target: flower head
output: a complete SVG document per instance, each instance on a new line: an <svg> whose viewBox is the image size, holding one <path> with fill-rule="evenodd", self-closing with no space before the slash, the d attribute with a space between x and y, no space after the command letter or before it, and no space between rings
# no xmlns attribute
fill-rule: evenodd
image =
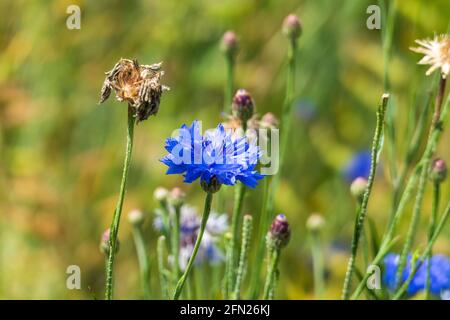
<svg viewBox="0 0 450 320"><path fill-rule="evenodd" d="M222 38L221 47L222 52L226 55L233 57L235 56L238 50L239 46L238 40L236 34L232 31L228 31L226 32L225 32Z"/></svg>
<svg viewBox="0 0 450 320"><path fill-rule="evenodd" d="M112 90L116 92L116 99L121 102L126 101L134 114L138 121L146 120L150 116L158 112L161 96L164 91L169 90L168 87L160 84L160 80L164 73L161 69L161 63L149 65L140 65L137 60L120 59L113 68L113 69L107 72L101 91L100 104L108 99Z"/></svg>
<svg viewBox="0 0 450 320"><path fill-rule="evenodd" d="M248 91L244 89L239 89L236 93L233 98L232 105L232 115L241 121L241 123L245 123L253 116L255 107L254 108L254 103L252 97Z"/></svg>
<svg viewBox="0 0 450 320"><path fill-rule="evenodd" d="M257 162L261 155L261 153L256 143L249 143L246 137L237 138L233 137L232 133L225 130L222 124L219 124L217 128L208 131L202 136L200 132L200 123L195 120L190 128L183 124L176 137L167 139L165 148L170 153L160 160L169 167L167 174L184 174L184 182L191 183L199 178L203 186L211 186L217 188L222 184L229 185L233 185L240 181L247 186L253 188L257 186L257 181L264 177L255 170Z"/></svg>
<svg viewBox="0 0 450 320"><path fill-rule="evenodd" d="M302 31L302 27L300 21L300 20L297 15L293 14L288 14L290 15L286 16L283 22L282 31L284 35L290 39L295 40L301 35Z"/></svg>
<svg viewBox="0 0 450 320"><path fill-rule="evenodd" d="M443 159L437 158L432 162L430 170L430 177L433 182L437 183L441 183L446 179L447 175L447 167L446 163Z"/></svg>
<svg viewBox="0 0 450 320"><path fill-rule="evenodd" d="M430 289L431 293L437 296L441 294L445 290L450 289L450 259L443 255L437 254L432 257L430 261L430 278L431 282ZM396 277L399 261L399 255L391 253L386 256L384 260L385 270L384 269L383 282L390 290L395 290ZM428 261L424 261L418 269L407 289L407 294L412 296L425 289L426 284L427 266ZM409 256L407 263L402 276L401 283L405 282L408 278L411 272L411 256Z"/></svg>
<svg viewBox="0 0 450 320"><path fill-rule="evenodd" d="M286 246L288 244L291 234L290 226L285 215L283 214L278 214L272 223L268 235L268 240L269 245L273 245L274 247L279 249Z"/></svg>
<svg viewBox="0 0 450 320"><path fill-rule="evenodd" d="M355 154L349 161L344 169L344 175L349 184L359 177L364 177L362 178L368 179L370 173L371 159L371 154L369 150L365 151L362 151Z"/></svg>
<svg viewBox="0 0 450 320"><path fill-rule="evenodd" d="M414 48L410 48L413 52L424 54L424 56L418 63L422 65L428 65L432 66L425 72L427 76L437 69L440 69L442 78L446 78L450 72L450 36L446 34L445 35L435 36L431 41L430 39L416 40L416 43L420 45L420 47Z"/></svg>

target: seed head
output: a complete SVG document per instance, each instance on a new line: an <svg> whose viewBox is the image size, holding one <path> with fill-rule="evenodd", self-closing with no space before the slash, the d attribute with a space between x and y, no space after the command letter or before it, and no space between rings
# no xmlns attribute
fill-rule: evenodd
<svg viewBox="0 0 450 320"><path fill-rule="evenodd" d="M100 104L108 99L112 90L116 92L116 99L121 102L124 101L128 103L130 109L139 122L147 119L149 116L154 115L158 112L161 96L163 92L170 89L166 86L162 85L160 81L165 72L161 70L161 63L157 63L152 65L140 65L137 60L121 59L110 71L106 72L106 77L101 90Z"/></svg>

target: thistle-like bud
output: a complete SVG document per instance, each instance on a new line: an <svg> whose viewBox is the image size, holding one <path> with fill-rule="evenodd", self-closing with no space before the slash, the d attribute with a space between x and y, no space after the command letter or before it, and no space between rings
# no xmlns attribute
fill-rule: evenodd
<svg viewBox="0 0 450 320"><path fill-rule="evenodd" d="M279 124L279 120L277 119L273 113L267 112L269 113L264 114L261 119L259 123L259 127L265 129L274 129L278 128Z"/></svg>
<svg viewBox="0 0 450 320"><path fill-rule="evenodd" d="M430 170L430 178L433 182L437 183L441 183L446 179L447 175L447 167L446 162L442 159L438 158L434 160L433 159Z"/></svg>
<svg viewBox="0 0 450 320"><path fill-rule="evenodd" d="M218 179L214 176L210 179L209 183L203 180L202 179L200 183L203 190L208 193L215 193L219 191L221 186L221 184Z"/></svg>
<svg viewBox="0 0 450 320"><path fill-rule="evenodd" d="M232 58L234 58L238 50L238 42L236 34L232 31L228 31L226 32L225 32L222 38L221 46L220 47L222 52L226 55Z"/></svg>
<svg viewBox="0 0 450 320"><path fill-rule="evenodd" d="M169 191L165 188L161 187L157 187L155 190L153 195L154 195L155 200L159 202L163 202L167 201L169 195Z"/></svg>
<svg viewBox="0 0 450 320"><path fill-rule="evenodd" d="M173 207L177 208L181 207L184 203L185 201L186 195L182 189L178 187L174 187L170 192L169 198L169 202Z"/></svg>
<svg viewBox="0 0 450 320"><path fill-rule="evenodd" d="M291 233L289 224L284 214L279 214L274 220L271 225L268 235L269 243L273 244L276 249L280 249L284 247L288 244L290 237Z"/></svg>
<svg viewBox="0 0 450 320"><path fill-rule="evenodd" d="M312 213L307 220L306 225L307 229L314 233L314 232L318 232L323 229L324 225L325 225L325 221L321 214L316 213Z"/></svg>
<svg viewBox="0 0 450 320"><path fill-rule="evenodd" d="M302 31L302 27L299 19L297 15L291 14L289 14L284 20L283 22L282 33L288 38L292 40L296 40L301 35Z"/></svg>
<svg viewBox="0 0 450 320"><path fill-rule="evenodd" d="M358 201L362 201L364 194L366 190L368 181L363 177L357 177L352 183L350 187L350 191L353 197L354 196Z"/></svg>
<svg viewBox="0 0 450 320"><path fill-rule="evenodd" d="M103 233L101 237L100 246L100 250L103 254L108 255L109 253L109 242L110 234L110 230L108 227ZM116 249L116 253L119 251L120 243L118 239L117 238Z"/></svg>
<svg viewBox="0 0 450 320"><path fill-rule="evenodd" d="M245 123L253 116L254 112L254 105L253 100L250 94L247 90L243 89L239 89L236 93L233 98L232 105L232 114L242 122L240 123Z"/></svg>
<svg viewBox="0 0 450 320"><path fill-rule="evenodd" d="M128 222L134 226L141 226L144 220L144 216L143 212L137 209L134 209L128 213Z"/></svg>

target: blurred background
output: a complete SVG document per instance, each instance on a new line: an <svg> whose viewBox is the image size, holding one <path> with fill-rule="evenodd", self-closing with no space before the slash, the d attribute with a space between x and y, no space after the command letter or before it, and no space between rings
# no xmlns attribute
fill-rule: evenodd
<svg viewBox="0 0 450 320"><path fill-rule="evenodd" d="M163 61L166 73L163 82L172 89L163 96L159 113L137 126L132 164L119 237L121 244L116 266L116 297L123 299L140 298L139 275L135 250L126 213L137 207L146 213L146 237L150 255L154 259L157 233L151 226L156 203L152 195L157 185L169 188L180 186L186 191L190 203L202 208L203 194L197 184L184 185L180 176L165 176L166 167L158 161L164 154L164 140L180 125L200 118L207 127L214 127L221 119L225 73L224 59L218 47L224 31L235 30L240 42L236 73L236 88L243 87L252 93L259 115L271 111L279 117L284 96L287 41L280 32L283 18L291 12L299 15L303 25L298 62L295 109L288 156L275 202L276 211L285 213L292 225L292 238L281 259L278 298L297 299L313 298L312 270L306 219L313 212L320 212L326 220L323 242L326 257L327 285L323 298L339 298L354 222L355 202L349 192L349 164L370 148L375 125L375 112L383 90L383 57L380 30L368 30L366 8L378 1L360 0L259 0L75 1L1 0L0 5L0 217L0 299L84 299L103 298L104 258L99 249L100 235L110 224L118 193L125 146L126 106L111 99L101 106L97 105L104 74L121 58L135 58L145 64ZM448 32L450 3L446 0L399 0L397 10L389 71L394 105L396 154L385 144L368 214L382 234L392 201L392 163L400 167L407 148L408 121L436 83L435 78L424 76L426 68L416 64L420 57L409 50L414 40ZM70 265L81 266L82 290L67 290L65 269ZM262 187L248 193L244 211L257 217L260 211ZM66 9L71 3L81 7L81 30L68 30ZM435 247L435 251L450 255L450 230L447 226ZM430 206L428 193L417 244L424 244ZM440 157L450 161L449 134L445 131L439 151ZM444 203L450 198L448 182L442 191ZM232 209L232 196L228 191L227 211ZM408 212L401 228L407 229ZM156 277L156 268L153 262L152 271Z"/></svg>

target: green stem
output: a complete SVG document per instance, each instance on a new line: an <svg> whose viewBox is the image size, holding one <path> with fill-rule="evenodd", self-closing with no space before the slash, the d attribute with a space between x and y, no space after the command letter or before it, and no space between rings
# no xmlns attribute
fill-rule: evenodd
<svg viewBox="0 0 450 320"><path fill-rule="evenodd" d="M175 281L177 281L179 277L179 260L180 238L180 211L181 207L178 205L175 209L174 221L173 222L173 227L171 231L172 241L172 247L173 265L172 276Z"/></svg>
<svg viewBox="0 0 450 320"><path fill-rule="evenodd" d="M282 127L283 133L281 136L281 145L279 167L279 173L274 176L268 184L265 190L265 196L264 194L261 216L261 223L259 224L258 237L258 247L254 270L251 283L251 295L252 299L256 299L259 294L261 267L264 257L265 238L270 220L273 214L274 204L274 196L278 188L280 176L282 172L286 149L288 144L291 129L292 107L294 98L295 88L296 63L297 53L298 52L297 39L290 39L289 42L287 56L288 62L287 66L286 87L286 91L282 111Z"/></svg>
<svg viewBox="0 0 450 320"><path fill-rule="evenodd" d="M166 240L165 236L161 236L158 238L157 245L157 255L159 274L160 284L163 298L165 299L169 299L168 283L166 275L167 271L164 265L164 258L165 240Z"/></svg>
<svg viewBox="0 0 450 320"><path fill-rule="evenodd" d="M316 298L320 299L323 292L324 286L324 265L323 254L320 239L320 234L317 232L312 232L312 241L311 248L313 263L314 288L314 291Z"/></svg>
<svg viewBox="0 0 450 320"><path fill-rule="evenodd" d="M116 252L117 240L121 215L124 199L127 179L130 167L133 142L135 119L129 106L128 113L127 140L125 157L123 169L122 181L120 187L119 197L110 229L109 248L109 254L106 269L106 282L105 299L109 300L113 300L113 276L114 264Z"/></svg>
<svg viewBox="0 0 450 320"><path fill-rule="evenodd" d="M435 182L433 185L433 193L432 212L430 218L428 234L428 242L430 242L432 238L434 231L436 223L437 215L439 209L440 195L440 183ZM430 300L430 289L431 285L430 270L431 264L432 248L426 258L427 262L426 283L426 300Z"/></svg>
<svg viewBox="0 0 450 320"><path fill-rule="evenodd" d="M257 236L257 247L256 254L252 270L252 274L250 288L250 299L254 300L258 298L261 282L261 271L264 260L265 247L265 241L264 237L266 236L268 228L269 227L271 218L267 209L267 199L269 196L270 181L267 177L264 181L263 198L263 206L261 212L262 212L259 220L259 224Z"/></svg>
<svg viewBox="0 0 450 320"><path fill-rule="evenodd" d="M276 276L279 258L280 253L280 249L276 248L273 248L270 253L268 264L268 269L264 288L263 299L266 300L270 298L271 293L271 291L273 296L273 288L275 285Z"/></svg>
<svg viewBox="0 0 450 320"><path fill-rule="evenodd" d="M405 269L407 257L411 249L415 236L422 209L423 200L425 193L431 159L437 147L437 143L434 143L434 138L435 132L440 132L441 130L440 125L441 111L446 82L445 78L441 78L436 99L435 108L432 122L426 148L421 162L422 164L418 187L411 221L408 231L405 243L402 250L396 277L396 283L398 284Z"/></svg>
<svg viewBox="0 0 450 320"><path fill-rule="evenodd" d="M149 259L147 255L147 251L140 226L133 226L132 232L136 248L140 272L141 280L141 284L145 300L150 298L150 268Z"/></svg>
<svg viewBox="0 0 450 320"><path fill-rule="evenodd" d="M237 260L238 254L239 248L238 250L239 227L242 217L243 200L245 193L247 187L241 183L236 186L234 205L231 223L231 237L229 245L228 250L229 261L226 262L230 265L228 266L227 283L227 290L228 294L232 294L235 285L234 281L236 276Z"/></svg>
<svg viewBox="0 0 450 320"><path fill-rule="evenodd" d="M210 213L213 196L213 193L207 193L207 197L206 195L204 210L199 231L194 247L191 257L189 259L188 263L184 272L177 284L173 297L174 300L178 300L183 289L187 278L191 270L199 249L203 236L206 226L208 218Z"/></svg>
<svg viewBox="0 0 450 320"><path fill-rule="evenodd" d="M359 241L364 225L365 218L367 213L367 208L376 173L379 157L382 147L382 142L384 121L384 117L388 101L388 95L384 94L380 105L377 112L377 121L375 133L372 146L371 167L366 189L361 204L359 212L357 214L351 246L351 255L349 259L342 293L342 299L347 300L350 295L350 291L351 279L353 274Z"/></svg>
<svg viewBox="0 0 450 320"><path fill-rule="evenodd" d="M249 215L245 215L242 230L242 240L240 256L236 279L232 299L236 300L240 299L240 294L241 284L243 279L246 272L249 249L251 237L252 227L252 217Z"/></svg>

